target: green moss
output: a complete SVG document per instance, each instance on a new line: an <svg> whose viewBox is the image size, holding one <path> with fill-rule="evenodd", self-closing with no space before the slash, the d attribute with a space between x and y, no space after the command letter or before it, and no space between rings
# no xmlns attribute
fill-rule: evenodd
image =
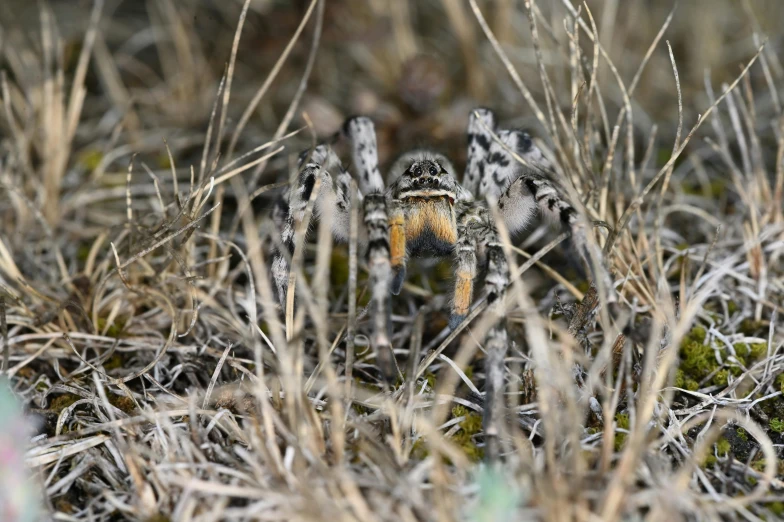
<svg viewBox="0 0 784 522"><path fill-rule="evenodd" d="M730 370L726 369L722 369L713 376L712 383L721 386L727 386L729 382L729 375L731 374Z"/></svg>
<svg viewBox="0 0 784 522"><path fill-rule="evenodd" d="M64 394L56 397L52 400L49 406L49 409L59 414L59 413L79 400L79 396L72 394Z"/></svg>
<svg viewBox="0 0 784 522"><path fill-rule="evenodd" d="M630 422L628 414L618 413L615 417L616 427L625 430L629 430L630 426ZM622 449L627 439L628 435L627 433L617 432L616 431L614 441L614 448L616 452Z"/></svg>
<svg viewBox="0 0 784 522"><path fill-rule="evenodd" d="M472 437L482 430L482 419L481 415L468 409L461 405L458 405L452 408L452 412L453 418L464 417L459 423L460 429L452 438L453 442L460 446L469 459L476 462L482 459L484 452L482 448L478 448Z"/></svg>
<svg viewBox="0 0 784 522"><path fill-rule="evenodd" d="M749 439L748 434L744 428L743 428L738 427L736 431L736 436L737 434L738 438L747 443Z"/></svg>
<svg viewBox="0 0 784 522"><path fill-rule="evenodd" d="M731 449L731 445L729 441L722 437L715 443L716 453L711 453L705 457L705 461L704 463L705 467L709 467L714 465L718 463L718 459L716 455L721 456L725 456L729 453Z"/></svg>
<svg viewBox="0 0 784 522"><path fill-rule="evenodd" d="M436 375L430 372L429 372L425 374L425 380L427 381L428 385L428 386L431 390L435 389L436 381Z"/></svg>
<svg viewBox="0 0 784 522"><path fill-rule="evenodd" d="M768 329L768 324L764 321L755 321L751 319L744 319L741 323L739 327L738 331L743 334L750 337L754 337L762 335L766 333Z"/></svg>
<svg viewBox="0 0 784 522"><path fill-rule="evenodd" d="M740 310L740 308L738 304L734 301L728 301L727 304L728 315L733 315Z"/></svg>
<svg viewBox="0 0 784 522"><path fill-rule="evenodd" d="M784 433L784 420L782 420L778 418L773 418L772 420L771 418L769 425L771 430L777 433Z"/></svg>
<svg viewBox="0 0 784 522"><path fill-rule="evenodd" d="M767 343L735 343L733 347L738 357L745 359L747 358L752 361L757 361L767 356Z"/></svg>
<svg viewBox="0 0 784 522"><path fill-rule="evenodd" d="M782 373L777 376L775 380L775 383L778 387L781 392L784 393L784 373Z"/></svg>
<svg viewBox="0 0 784 522"><path fill-rule="evenodd" d="M753 361L761 360L767 357L768 352L768 348L767 343L752 343L750 346L750 355Z"/></svg>
<svg viewBox="0 0 784 522"><path fill-rule="evenodd" d="M429 452L423 438L420 438L416 440L412 446L410 454L411 458L418 460L423 460L429 456Z"/></svg>
<svg viewBox="0 0 784 522"><path fill-rule="evenodd" d="M778 501L774 501L776 502L771 502L766 505L766 508L770 511L775 515L780 516L784 515L784 502Z"/></svg>
<svg viewBox="0 0 784 522"><path fill-rule="evenodd" d="M700 380L709 374L718 366L713 349L709 346L705 345L706 333L704 328L700 327L694 327L681 343L681 363L680 367L688 377L696 380Z"/></svg>
<svg viewBox="0 0 784 522"><path fill-rule="evenodd" d="M93 149L89 149L79 154L77 162L87 170L92 171L96 169L99 165L103 159L103 155L101 151Z"/></svg>
<svg viewBox="0 0 784 522"><path fill-rule="evenodd" d="M105 334L106 336L116 338L120 337L124 330L127 323L127 319L120 317L115 317L113 321L109 326ZM97 328L98 332L103 332L107 325L107 319L102 317L98 319L97 324Z"/></svg>
<svg viewBox="0 0 784 522"><path fill-rule="evenodd" d="M695 391L699 389L699 383L685 375L683 370L679 369L676 371L676 375L674 385L679 388L685 389L691 391Z"/></svg>
<svg viewBox="0 0 784 522"><path fill-rule="evenodd" d="M704 344L707 338L707 332L705 328L701 326L694 326L686 336L685 335L684 341L692 341Z"/></svg>
<svg viewBox="0 0 784 522"><path fill-rule="evenodd" d="M617 433L615 434L614 443L614 450L617 452L621 451L623 447L625 444L627 438L627 434L625 433Z"/></svg>
<svg viewBox="0 0 784 522"><path fill-rule="evenodd" d="M35 389L38 391L43 392L49 389L49 385L44 381L40 381L35 385Z"/></svg>

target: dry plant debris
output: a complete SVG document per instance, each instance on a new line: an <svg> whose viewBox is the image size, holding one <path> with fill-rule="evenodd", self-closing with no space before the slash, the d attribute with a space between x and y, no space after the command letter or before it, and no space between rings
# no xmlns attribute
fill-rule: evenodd
<svg viewBox="0 0 784 522"><path fill-rule="evenodd" d="M532 1L357 2L345 0L211 2L56 2L31 5L13 0L0 6L0 362L0 476L24 492L0 491L0 517L9 520L497 521L502 520L774 520L784 517L784 221L783 4L774 1L693 3ZM458 166L465 160L465 118L476 104L492 106L509 126L529 127L557 167L558 175L597 226L595 236L614 275L614 289L590 286L565 258L564 237L543 240L545 227L503 241L513 276L504 304L513 345L506 359L506 408L500 464L484 465L482 339L496 318L476 307L473 321L450 333L446 323L451 268L420 262L394 305L392 342L403 378L391 388L383 385L369 342L367 266L356 244L332 245L329 230L315 229L294 261L300 305L286 318L274 295L268 267L278 235L268 214L275 195L287 183L295 155L355 112L376 120L382 164L390 165L393 153L422 142L439 146ZM9 399L22 404L28 429ZM44 499L35 515L36 489Z"/></svg>

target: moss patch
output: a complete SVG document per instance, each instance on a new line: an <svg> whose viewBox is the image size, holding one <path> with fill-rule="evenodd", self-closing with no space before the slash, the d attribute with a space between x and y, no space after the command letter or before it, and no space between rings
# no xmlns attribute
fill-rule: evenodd
<svg viewBox="0 0 784 522"><path fill-rule="evenodd" d="M459 423L460 429L452 438L453 442L460 446L468 458L476 463L484 457L484 449L477 447L472 437L482 430L482 419L481 415L460 405L458 405L452 408L452 412L453 418L464 417L464 419Z"/></svg>
<svg viewBox="0 0 784 522"><path fill-rule="evenodd" d="M124 330L126 326L127 322L127 318L115 317L112 323L108 327L106 331L105 335L111 337L116 338L120 337ZM102 317L98 318L97 325L97 329L99 333L105 331L107 324L107 319Z"/></svg>
<svg viewBox="0 0 784 522"><path fill-rule="evenodd" d="M79 396L72 394L64 394L56 397L52 400L49 406L49 409L59 414L61 412L79 400L80 398Z"/></svg>
<svg viewBox="0 0 784 522"><path fill-rule="evenodd" d="M629 430L630 426L630 422L628 414L618 413L615 417L616 427L625 430ZM628 437L628 434L623 432L616 432L614 440L614 448L616 452L622 449Z"/></svg>
<svg viewBox="0 0 784 522"><path fill-rule="evenodd" d="M732 447L730 442L726 438L722 437L714 444L715 450L715 454L712 453L706 456L705 463L706 466L710 466L715 464L719 461L716 456L723 457L727 455L730 451Z"/></svg>
<svg viewBox="0 0 784 522"><path fill-rule="evenodd" d="M761 336L767 332L768 328L768 323L765 321L757 321L750 319L744 319L739 326L738 331L743 334L750 337L756 337Z"/></svg>
<svg viewBox="0 0 784 522"><path fill-rule="evenodd" d="M681 386L687 389L698 389L690 381L698 383L704 379L718 367L714 351L711 347L705 344L707 333L703 327L699 326L695 326L685 337L681 343L680 350L680 370L684 373L680 381L684 384L689 384L691 387ZM676 374L676 382L679 380Z"/></svg>
<svg viewBox="0 0 784 522"><path fill-rule="evenodd" d="M99 165L103 159L103 155L101 151L94 149L89 149L82 152L78 155L77 162L87 170L92 171L96 169Z"/></svg>
<svg viewBox="0 0 784 522"><path fill-rule="evenodd" d="M733 346L738 356L751 361L757 361L767 356L767 343L735 343Z"/></svg>
<svg viewBox="0 0 784 522"><path fill-rule="evenodd" d="M784 514L784 502L778 501L769 503L765 507L772 513L780 517Z"/></svg>
<svg viewBox="0 0 784 522"><path fill-rule="evenodd" d="M427 448L423 438L418 438L414 443L411 449L410 456L414 459L418 461L423 460L429 456L429 451Z"/></svg>
<svg viewBox="0 0 784 522"><path fill-rule="evenodd" d="M685 389L691 391L695 391L699 389L699 383L695 380L687 376L682 369L677 369L676 373L674 385L679 388Z"/></svg>

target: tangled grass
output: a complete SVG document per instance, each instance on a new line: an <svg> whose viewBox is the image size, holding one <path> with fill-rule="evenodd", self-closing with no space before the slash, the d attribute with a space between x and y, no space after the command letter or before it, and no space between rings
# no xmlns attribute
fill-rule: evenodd
<svg viewBox="0 0 784 522"><path fill-rule="evenodd" d="M775 519L784 515L784 376L784 269L784 78L780 3L716 2L710 10L688 4L666 11L643 2L559 3L515 2L360 2L314 0L290 6L269 2L95 2L90 12L56 2L30 19L23 5L2 7L2 116L0 120L0 320L4 385L22 404L35 434L24 436L16 411L1 401L0 477L12 477L23 460L31 477L11 480L29 493L0 492L0 515L30 521L30 484L44 492L40 518L62 520L631 520ZM320 225L309 243L301 233L293 265L300 299L295 312L284 318L270 285L268 262L277 238L268 210L298 151L336 128L348 112L362 112L376 119L383 164L412 143L437 143L459 164L465 155L463 129L472 105L491 104L510 124L531 126L587 219L605 224L594 235L613 274L614 289L590 286L564 260L565 251L543 225L521 239L503 236L514 278L503 305L513 344L507 358L507 411L501 464L483 465L481 338L499 318L478 304L470 324L450 334L444 313L450 274L449 265L420 266L395 302L392 337L402 379L391 389L382 385L368 346L364 262L355 244L333 245L328 228Z"/></svg>

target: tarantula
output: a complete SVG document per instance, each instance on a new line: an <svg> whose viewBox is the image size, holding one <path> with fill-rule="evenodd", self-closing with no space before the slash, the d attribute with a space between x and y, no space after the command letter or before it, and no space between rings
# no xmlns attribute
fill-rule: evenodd
<svg viewBox="0 0 784 522"><path fill-rule="evenodd" d="M549 162L525 131L497 129L495 113L487 109L475 109L468 119L468 159L462 185L456 180L454 167L445 156L427 151L415 151L404 154L392 166L389 176L395 180L386 188L378 163L376 135L373 123L368 117L352 117L345 122L341 134L349 140L365 225L360 241L366 244L371 294L370 312L373 324L371 340L382 375L389 381L396 376L394 357L390 344L390 295L401 292L409 259L417 256L454 257L456 263L454 288L449 325L453 329L468 315L481 260L486 269L485 284L488 300L498 302L509 282L507 263L488 204L495 204L510 233L521 230L529 224L537 209L571 231L574 242L585 262L586 235L574 207L566 201L557 185L542 172L550 168ZM301 154L296 185L279 199L274 211L275 220L280 228L285 252L276 251L272 271L281 303L285 303L289 272L288 258L294 252L294 231L302 218L316 182L320 177L319 192L315 197L314 214L333 212L332 233L337 240L348 240L351 177L329 145L323 144ZM501 321L489 331L486 341L485 432L487 437L498 436L496 422L503 410L503 374L507 342L506 326ZM522 157L526 166L514 157Z"/></svg>

